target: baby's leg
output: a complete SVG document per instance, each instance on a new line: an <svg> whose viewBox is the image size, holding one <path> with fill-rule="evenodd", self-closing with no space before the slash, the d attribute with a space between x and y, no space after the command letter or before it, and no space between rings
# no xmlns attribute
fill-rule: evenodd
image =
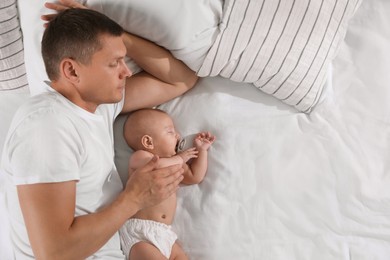
<svg viewBox="0 0 390 260"><path fill-rule="evenodd" d="M186 255L184 251L181 247L177 242L175 242L172 248L172 252L170 257L169 260L187 260L189 259L187 255Z"/></svg>
<svg viewBox="0 0 390 260"><path fill-rule="evenodd" d="M129 259L134 260L167 260L167 258L162 254L158 248L151 244L147 242L137 242L131 249L129 255Z"/></svg>

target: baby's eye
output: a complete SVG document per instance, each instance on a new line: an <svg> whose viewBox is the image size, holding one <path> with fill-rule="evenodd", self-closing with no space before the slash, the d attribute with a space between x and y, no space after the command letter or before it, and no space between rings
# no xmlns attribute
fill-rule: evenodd
<svg viewBox="0 0 390 260"><path fill-rule="evenodd" d="M174 130L168 130L168 133L171 135L176 135L176 131Z"/></svg>

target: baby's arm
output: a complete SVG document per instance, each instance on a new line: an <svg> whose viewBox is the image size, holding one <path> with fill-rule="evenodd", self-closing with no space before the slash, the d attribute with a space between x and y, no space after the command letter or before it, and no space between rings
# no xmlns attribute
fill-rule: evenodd
<svg viewBox="0 0 390 260"><path fill-rule="evenodd" d="M207 171L208 161L208 150L215 140L215 136L207 132L201 132L195 137L194 141L194 145L198 152L197 157L193 160L189 166L189 170L187 172L185 169L184 178L182 183L187 184L197 184L201 182L204 178Z"/></svg>
<svg viewBox="0 0 390 260"><path fill-rule="evenodd" d="M137 169L145 165L152 159L154 155L152 153L142 150L137 150L139 151L135 151L131 156L130 155L128 168L129 170L129 174L130 174Z"/></svg>
<svg viewBox="0 0 390 260"><path fill-rule="evenodd" d="M160 158L158 165L158 167L164 167L176 164L184 164L189 160L197 157L198 151L197 152L196 148L190 148L188 149L183 151L171 157L167 158Z"/></svg>
<svg viewBox="0 0 390 260"><path fill-rule="evenodd" d="M157 168L161 168L177 164L183 164L185 163L192 158L196 158L198 151L194 148L190 148L176 155L169 158L159 158L157 166ZM129 160L129 171L130 173L136 169L141 167L148 163L153 157L154 155L151 153L147 151L142 150L138 150L133 153Z"/></svg>

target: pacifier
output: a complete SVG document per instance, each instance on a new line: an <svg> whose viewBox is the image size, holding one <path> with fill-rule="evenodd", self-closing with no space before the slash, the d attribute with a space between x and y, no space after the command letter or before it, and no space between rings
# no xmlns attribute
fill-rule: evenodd
<svg viewBox="0 0 390 260"><path fill-rule="evenodd" d="M177 152L175 153L180 152L184 150L184 146L185 146L186 141L183 137L183 139L181 139L177 142L175 150Z"/></svg>

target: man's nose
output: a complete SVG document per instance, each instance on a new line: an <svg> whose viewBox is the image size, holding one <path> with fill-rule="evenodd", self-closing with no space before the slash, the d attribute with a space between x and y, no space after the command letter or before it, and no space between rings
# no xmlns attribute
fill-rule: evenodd
<svg viewBox="0 0 390 260"><path fill-rule="evenodd" d="M124 78L129 77L133 76L132 75L132 71L129 69L124 60L121 60L122 65L123 69L122 75Z"/></svg>

